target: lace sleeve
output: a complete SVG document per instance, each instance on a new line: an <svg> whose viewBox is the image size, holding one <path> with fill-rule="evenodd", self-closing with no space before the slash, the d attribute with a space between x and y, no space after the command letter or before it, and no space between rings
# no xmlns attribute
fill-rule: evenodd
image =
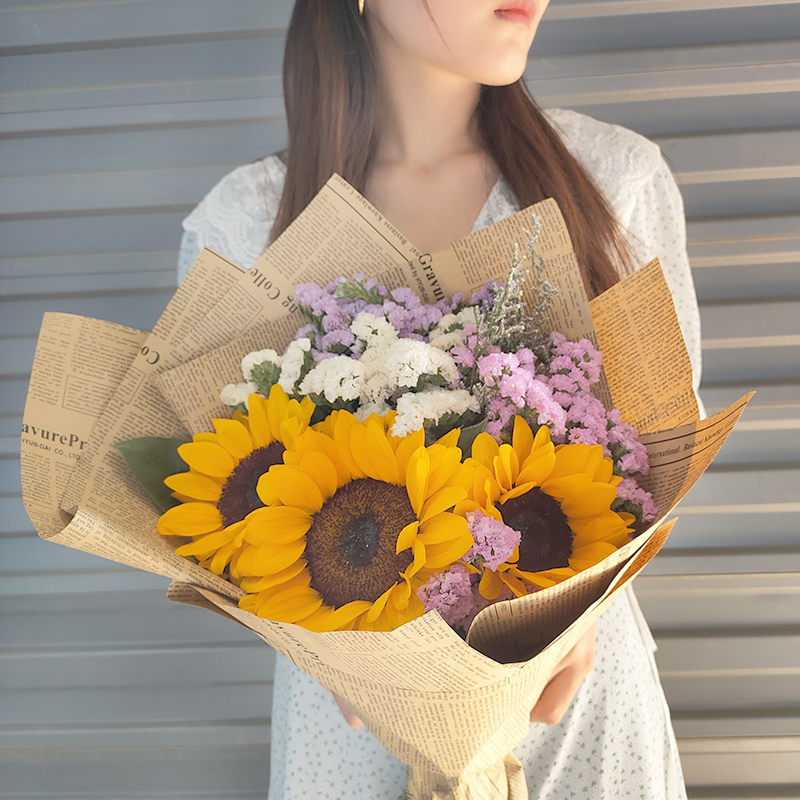
<svg viewBox="0 0 800 800"><path fill-rule="evenodd" d="M209 247L248 270L265 249L282 194L285 169L281 161L274 155L264 159L237 168L221 179L191 213L183 221L184 230L178 264L178 279L183 279L199 253L205 246Z"/></svg>

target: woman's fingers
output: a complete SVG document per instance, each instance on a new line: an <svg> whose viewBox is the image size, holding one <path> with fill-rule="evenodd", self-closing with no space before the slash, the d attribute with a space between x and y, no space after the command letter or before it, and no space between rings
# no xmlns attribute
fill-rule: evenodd
<svg viewBox="0 0 800 800"><path fill-rule="evenodd" d="M582 681L593 669L595 657L595 629L594 624L559 664L553 676L545 688L530 714L531 722L538 722L548 724L558 724L568 709L578 690Z"/></svg>
<svg viewBox="0 0 800 800"><path fill-rule="evenodd" d="M354 729L358 729L362 728L364 724L345 700L340 696L334 692L331 692L335 701L349 726Z"/></svg>

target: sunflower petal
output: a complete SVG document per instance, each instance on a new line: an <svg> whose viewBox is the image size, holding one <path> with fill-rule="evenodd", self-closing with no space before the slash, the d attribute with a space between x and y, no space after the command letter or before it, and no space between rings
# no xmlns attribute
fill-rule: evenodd
<svg viewBox="0 0 800 800"><path fill-rule="evenodd" d="M573 494L563 499L561 503L561 509L567 517L585 518L599 514L608 509L616 496L616 489L609 484L589 483L580 494Z"/></svg>
<svg viewBox="0 0 800 800"><path fill-rule="evenodd" d="M282 504L299 508L311 513L317 513L323 506L323 496L320 488L314 480L300 468L287 465L276 465L271 467L268 473L259 480L259 488L263 481L269 485Z"/></svg>
<svg viewBox="0 0 800 800"><path fill-rule="evenodd" d="M369 624L375 621L384 609L393 589L397 584L395 583L390 587L379 597L373 602L366 615L366 620Z"/></svg>
<svg viewBox="0 0 800 800"><path fill-rule="evenodd" d="M529 424L522 416L516 416L514 420L512 439L512 446L517 455L519 464L523 464L530 454L532 450L534 441L534 437Z"/></svg>
<svg viewBox="0 0 800 800"><path fill-rule="evenodd" d="M479 592L486 600L494 600L499 596L503 589L504 585L498 573L488 569L484 569L479 585Z"/></svg>
<svg viewBox="0 0 800 800"><path fill-rule="evenodd" d="M217 434L217 442L229 452L235 458L240 460L250 454L253 450L253 440L247 429L240 422L230 419L214 419L213 424Z"/></svg>
<svg viewBox="0 0 800 800"><path fill-rule="evenodd" d="M611 544L607 542L594 542L575 549L569 559L570 567L577 572L584 570L598 563L608 556L616 552L616 548Z"/></svg>
<svg viewBox="0 0 800 800"><path fill-rule="evenodd" d="M245 591L249 593L256 593L268 589L273 588L281 584L289 582L301 575L307 566L307 562L303 560L298 560L284 570L272 575L260 577L250 577L242 579L239 585ZM303 581L310 581L311 577L307 570Z"/></svg>
<svg viewBox="0 0 800 800"><path fill-rule="evenodd" d="M467 494L466 490L458 486L450 486L440 490L428 498L424 504L420 519L423 523L428 519L452 508L457 503L466 498Z"/></svg>
<svg viewBox="0 0 800 800"><path fill-rule="evenodd" d="M397 460L399 475L404 477L407 473L408 466L411 456L416 450L425 446L425 434L423 428L402 438L399 442L395 451L395 456Z"/></svg>
<svg viewBox="0 0 800 800"><path fill-rule="evenodd" d="M164 481L165 485L183 497L188 497L194 500L215 503L219 500L222 488L219 481L197 472L191 471L168 476Z"/></svg>
<svg viewBox="0 0 800 800"><path fill-rule="evenodd" d="M326 455L318 452L308 452L301 457L300 468L311 477L320 489L323 499L326 500L333 496L338 487L338 475L336 467Z"/></svg>
<svg viewBox="0 0 800 800"><path fill-rule="evenodd" d="M198 502L192 502L173 507L164 513L158 520L157 529L161 535L170 536L196 536L217 531L223 528L222 518L216 506L208 503Z"/></svg>
<svg viewBox="0 0 800 800"><path fill-rule="evenodd" d="M406 484L409 500L416 515L420 516L427 494L430 471L430 459L427 448L423 447L413 453L409 461L406 477Z"/></svg>
<svg viewBox="0 0 800 800"><path fill-rule="evenodd" d="M236 560L235 568L238 575L243 578L248 577L262 577L268 575L274 575L285 570L301 557L305 548L305 540L301 539L286 544L265 546L251 545L246 545Z"/></svg>
<svg viewBox="0 0 800 800"><path fill-rule="evenodd" d="M308 512L300 508L289 506L270 506L254 510L246 518L246 526L244 534L244 540L255 545L285 544L295 541L305 535L311 526L312 518Z"/></svg>
<svg viewBox="0 0 800 800"><path fill-rule="evenodd" d="M214 478L227 478L234 469L236 462L229 452L220 445L211 441L194 441L178 446L178 454L191 468L200 473Z"/></svg>
<svg viewBox="0 0 800 800"><path fill-rule="evenodd" d="M256 612L258 616L276 621L293 623L308 616L319 608L324 601L317 591L310 587L296 586L277 593L273 595L267 594L263 601L258 607Z"/></svg>
<svg viewBox="0 0 800 800"><path fill-rule="evenodd" d="M251 394L248 399L248 424L251 436L255 447L266 447L274 441L274 437L269 424L268 415L268 401L259 395L255 394Z"/></svg>
<svg viewBox="0 0 800 800"><path fill-rule="evenodd" d="M494 459L498 454L499 450L499 446L492 436L484 432L476 436L472 446L471 457L483 465L492 472L494 472Z"/></svg>
<svg viewBox="0 0 800 800"><path fill-rule="evenodd" d="M396 543L396 555L411 547L415 541L419 527L419 522L415 520L414 522L408 524L401 530Z"/></svg>

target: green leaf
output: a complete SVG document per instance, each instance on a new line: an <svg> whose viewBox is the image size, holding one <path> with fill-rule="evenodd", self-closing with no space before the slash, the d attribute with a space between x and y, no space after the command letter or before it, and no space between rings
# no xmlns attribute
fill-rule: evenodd
<svg viewBox="0 0 800 800"><path fill-rule="evenodd" d="M488 422L488 418L484 418L479 422L470 426L462 428L457 445L461 448L464 457L468 457L471 453L472 446L475 439L480 433L485 432Z"/></svg>
<svg viewBox="0 0 800 800"><path fill-rule="evenodd" d="M134 475L162 513L180 502L172 497L171 491L163 482L165 478L171 475L188 471L188 466L177 453L177 448L191 440L181 438L141 437L117 443L114 446L123 456Z"/></svg>

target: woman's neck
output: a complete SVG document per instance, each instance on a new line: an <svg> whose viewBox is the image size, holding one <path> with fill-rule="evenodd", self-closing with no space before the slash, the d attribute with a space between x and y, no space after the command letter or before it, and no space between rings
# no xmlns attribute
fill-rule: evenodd
<svg viewBox="0 0 800 800"><path fill-rule="evenodd" d="M411 58L390 41L380 43L375 49L378 54L380 80L379 135L375 166L383 169L402 168L426 172L434 171L451 159L482 152L475 123L475 111L479 99L480 85L441 70L417 58Z"/></svg>

